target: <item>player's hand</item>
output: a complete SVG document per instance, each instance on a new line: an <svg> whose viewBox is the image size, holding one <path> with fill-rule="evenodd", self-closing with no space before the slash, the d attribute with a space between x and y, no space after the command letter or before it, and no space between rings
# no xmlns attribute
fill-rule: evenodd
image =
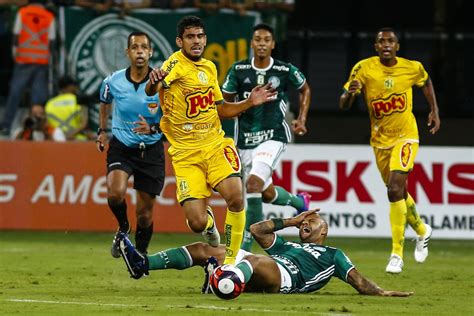
<svg viewBox="0 0 474 316"><path fill-rule="evenodd" d="M254 107L262 104L263 103L268 102L274 100L277 96L278 92L273 88L272 89L271 83L268 83L263 86L257 86L253 88L249 97L249 99Z"/></svg>
<svg viewBox="0 0 474 316"><path fill-rule="evenodd" d="M105 146L108 142L108 135L106 132L102 132L97 136L96 143L96 147L99 152L103 152L105 150Z"/></svg>
<svg viewBox="0 0 474 316"><path fill-rule="evenodd" d="M428 126L431 127L430 132L430 133L434 135L440 128L440 120L438 112L431 111L428 116Z"/></svg>
<svg viewBox="0 0 474 316"><path fill-rule="evenodd" d="M397 297L407 297L415 294L413 293L415 292L410 292L394 291L390 291L384 290L381 294L380 292L380 296Z"/></svg>
<svg viewBox="0 0 474 316"><path fill-rule="evenodd" d="M292 218L293 222L293 226L294 224L298 229L307 216L315 213L319 212L320 209L312 209L314 210L310 210L302 212L296 216Z"/></svg>
<svg viewBox="0 0 474 316"><path fill-rule="evenodd" d="M293 120L292 122L292 126L293 130L296 135L301 136L305 135L307 132L307 130L304 122L300 120Z"/></svg>
<svg viewBox="0 0 474 316"><path fill-rule="evenodd" d="M164 70L160 69L152 69L152 70L149 75L150 82L152 85L156 85L165 78L168 74L168 72Z"/></svg>
<svg viewBox="0 0 474 316"><path fill-rule="evenodd" d="M140 135L151 134L151 131L150 126L147 122L145 118L141 115L139 115L140 120L138 121L133 122L134 125L138 125L132 129L133 132Z"/></svg>
<svg viewBox="0 0 474 316"><path fill-rule="evenodd" d="M354 79L354 80L351 81L349 85L348 92L353 95L357 95L360 94L362 87L362 85L359 80Z"/></svg>

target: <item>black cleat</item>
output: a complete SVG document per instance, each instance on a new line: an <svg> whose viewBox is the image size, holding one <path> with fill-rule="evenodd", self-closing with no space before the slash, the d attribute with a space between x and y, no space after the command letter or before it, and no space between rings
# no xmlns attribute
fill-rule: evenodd
<svg viewBox="0 0 474 316"><path fill-rule="evenodd" d="M217 259L212 256L208 258L204 267L205 277L205 279L201 289L202 294L212 294L212 292L210 286L209 279L211 274L218 265L219 265Z"/></svg>
<svg viewBox="0 0 474 316"><path fill-rule="evenodd" d="M148 275L148 269L149 265L147 256L142 254L136 250L132 243L128 237L125 233L118 233L117 237L119 241L119 247L120 253L126 265L131 277L135 279L139 279L144 275Z"/></svg>

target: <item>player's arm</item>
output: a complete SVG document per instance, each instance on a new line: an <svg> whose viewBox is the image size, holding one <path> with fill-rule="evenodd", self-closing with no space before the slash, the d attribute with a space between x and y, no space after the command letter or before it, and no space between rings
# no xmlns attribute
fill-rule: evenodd
<svg viewBox="0 0 474 316"><path fill-rule="evenodd" d="M282 229L288 227L299 227L302 222L307 215L312 214L319 210L308 210L294 217L282 219L283 218L275 218L268 220L258 222L250 226L250 231L252 235L257 242L262 248L266 249L272 246L275 236L274 232Z"/></svg>
<svg viewBox="0 0 474 316"><path fill-rule="evenodd" d="M257 86L252 89L251 93L248 98L242 101L236 102L230 102L224 99L224 102L217 105L217 110L220 118L226 119L228 118L232 118L252 107L257 106L269 101L273 100L277 93L271 86L270 82L265 85L263 86Z"/></svg>
<svg viewBox="0 0 474 316"><path fill-rule="evenodd" d="M105 151L104 150L108 140L107 128L109 113L111 108L111 104L102 102L100 103L99 112L99 127L97 132L96 147L99 152Z"/></svg>
<svg viewBox="0 0 474 316"><path fill-rule="evenodd" d="M440 126L439 110L436 99L434 88L432 82L430 78L429 77L427 81L425 84L422 88L423 94L424 92L425 97L430 105L431 110L428 116L428 126L432 127L431 128L430 131L433 135L434 134L439 130Z"/></svg>
<svg viewBox="0 0 474 316"><path fill-rule="evenodd" d="M149 76L149 80L146 85L145 90L146 94L149 96L156 95L163 85L162 81L168 74L169 73L164 70L160 69L154 69L150 72Z"/></svg>
<svg viewBox="0 0 474 316"><path fill-rule="evenodd" d="M311 94L311 89L306 81L303 86L299 90L299 114L297 119L292 121L293 130L297 135L301 136L307 133L306 124L307 116L309 109Z"/></svg>
<svg viewBox="0 0 474 316"><path fill-rule="evenodd" d="M344 91L340 97L339 104L340 109L342 110L346 110L350 109L356 98L359 93L360 95L360 90L362 87L361 82L355 79L351 81L349 85L348 90L344 90Z"/></svg>
<svg viewBox="0 0 474 316"><path fill-rule="evenodd" d="M348 283L361 294L366 295L388 296L399 297L405 297L415 294L412 292L407 292L384 290L376 284L363 276L354 268L348 273L347 280Z"/></svg>

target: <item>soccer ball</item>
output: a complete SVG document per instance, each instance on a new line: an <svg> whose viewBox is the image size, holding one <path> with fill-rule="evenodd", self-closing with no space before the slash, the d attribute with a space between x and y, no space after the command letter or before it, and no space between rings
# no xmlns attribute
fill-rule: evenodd
<svg viewBox="0 0 474 316"><path fill-rule="evenodd" d="M233 299L239 296L243 291L245 287L244 279L243 274L240 270L231 265L222 265L215 268L210 277L210 283L212 292L217 296L222 299Z"/></svg>

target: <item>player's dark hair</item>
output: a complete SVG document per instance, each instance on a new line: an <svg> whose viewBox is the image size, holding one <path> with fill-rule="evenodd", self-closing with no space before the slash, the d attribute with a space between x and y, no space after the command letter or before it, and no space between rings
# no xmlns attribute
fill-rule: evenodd
<svg viewBox="0 0 474 316"><path fill-rule="evenodd" d="M375 42L377 42L378 36L379 33L384 32L390 32L394 33L398 40L399 38L399 37L397 33L394 28L390 27L383 27L381 28L376 32L375 37Z"/></svg>
<svg viewBox="0 0 474 316"><path fill-rule="evenodd" d="M255 25L253 29L254 32L258 30L265 30L271 33L272 37L274 37L274 29L269 25L264 23L260 23L260 24Z"/></svg>
<svg viewBox="0 0 474 316"><path fill-rule="evenodd" d="M127 41L127 48L129 48L131 44L131 38L134 36L144 36L146 37L151 49L151 41L149 35L147 33L140 31L134 31L129 34Z"/></svg>
<svg viewBox="0 0 474 316"><path fill-rule="evenodd" d="M77 85L77 83L72 77L68 76L62 76L58 81L58 87L60 90L64 89L70 85Z"/></svg>
<svg viewBox="0 0 474 316"><path fill-rule="evenodd" d="M177 27L177 36L181 39L186 29L192 27L198 27L203 29L204 31L204 24L201 18L200 18L196 16L185 16L178 22Z"/></svg>

